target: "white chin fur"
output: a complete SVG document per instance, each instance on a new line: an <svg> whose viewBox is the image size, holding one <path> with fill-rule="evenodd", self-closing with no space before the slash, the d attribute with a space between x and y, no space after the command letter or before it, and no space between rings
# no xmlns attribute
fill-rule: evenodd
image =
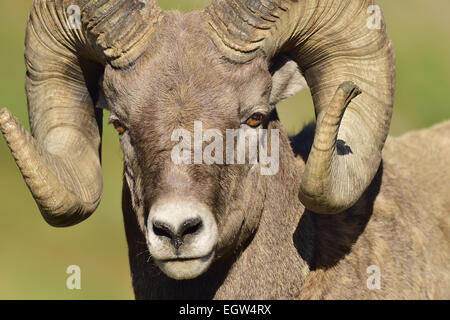
<svg viewBox="0 0 450 320"><path fill-rule="evenodd" d="M167 276L176 280L186 280L195 278L199 276L205 272L209 267L214 257L214 252L211 252L210 254L204 257L196 259L180 260L154 260L157 265Z"/></svg>
<svg viewBox="0 0 450 320"><path fill-rule="evenodd" d="M159 200L151 207L147 223L147 242L150 253L157 266L168 276L174 279L191 279L200 275L206 271L210 265L214 257L214 250L217 244L218 238L218 230L214 215L207 206L194 199L177 196L168 196ZM179 227L183 222L195 218L201 219L201 227L197 232L185 236L182 244L177 250L169 239L167 235L163 236L154 232L153 224L155 220L170 226L176 233Z"/></svg>

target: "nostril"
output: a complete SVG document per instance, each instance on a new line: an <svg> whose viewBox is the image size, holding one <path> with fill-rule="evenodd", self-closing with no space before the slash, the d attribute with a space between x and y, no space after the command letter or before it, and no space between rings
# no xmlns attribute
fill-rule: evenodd
<svg viewBox="0 0 450 320"><path fill-rule="evenodd" d="M193 218L185 221L181 225L176 232L172 225L167 223L160 220L154 220L152 226L152 230L155 235L160 238L167 238L173 246L177 251L184 244L185 236L192 235L198 233L201 229L203 224L201 218Z"/></svg>
<svg viewBox="0 0 450 320"><path fill-rule="evenodd" d="M183 239L186 235L197 233L200 230L202 226L202 222L200 218L193 218L195 219L190 219L184 222L180 229L180 231L179 233Z"/></svg>
<svg viewBox="0 0 450 320"><path fill-rule="evenodd" d="M166 237L170 239L172 239L174 236L174 232L173 232L171 227L163 222L155 221L153 224L153 231L156 236L162 237Z"/></svg>

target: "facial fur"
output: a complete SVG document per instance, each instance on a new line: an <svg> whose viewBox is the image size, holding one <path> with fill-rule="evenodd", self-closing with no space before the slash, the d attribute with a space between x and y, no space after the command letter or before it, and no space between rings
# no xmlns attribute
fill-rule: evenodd
<svg viewBox="0 0 450 320"><path fill-rule="evenodd" d="M124 155L124 175L132 194L132 204L142 231L146 236L150 253L159 267L169 276L182 279L196 277L207 269L213 258L218 259L242 244L256 230L262 203L247 203L250 207L233 208L227 207L227 203L246 203L242 199L246 176L259 174L254 165L200 164L176 165L171 159L171 151L177 143L171 140L172 131L182 128L192 133L195 121L202 121L203 130L216 129L224 136L227 129L249 128L244 121L255 111L263 113L266 119L263 126L267 126L270 116L269 96L272 82L265 59L256 59L248 64L234 64L223 57L196 21L196 13L185 15L172 13L168 23L163 22L145 54L129 69L118 71L107 67L104 78L105 94L112 120L119 121L127 130L119 136ZM163 232L176 233L176 224L182 224L184 218L201 219L200 227L192 237L192 242L186 241L175 251L170 234ZM155 219L164 224L166 231L155 228Z"/></svg>

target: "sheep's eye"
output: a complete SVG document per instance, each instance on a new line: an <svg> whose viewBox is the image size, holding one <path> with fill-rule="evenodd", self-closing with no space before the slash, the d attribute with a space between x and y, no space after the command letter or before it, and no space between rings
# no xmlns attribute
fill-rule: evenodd
<svg viewBox="0 0 450 320"><path fill-rule="evenodd" d="M127 130L122 124L121 122L117 120L113 120L112 123L116 131L120 134L122 134L126 132Z"/></svg>
<svg viewBox="0 0 450 320"><path fill-rule="evenodd" d="M256 127L260 125L263 121L264 117L264 115L260 113L254 113L252 116L247 119L246 123L251 127Z"/></svg>

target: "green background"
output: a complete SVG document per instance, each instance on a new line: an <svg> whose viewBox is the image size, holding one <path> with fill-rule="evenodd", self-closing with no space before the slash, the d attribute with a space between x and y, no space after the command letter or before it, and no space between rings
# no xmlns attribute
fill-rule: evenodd
<svg viewBox="0 0 450 320"><path fill-rule="evenodd" d="M122 155L115 132L105 123L103 149L104 192L103 199L97 211L85 223L66 229L52 228L44 222L8 150L4 139L0 137L0 299L133 299L133 294L129 272L127 251L121 211L121 189ZM410 130L426 127L450 117L449 103L450 79L450 0L419 1L415 0L379 0L387 21L388 31L394 43L397 60L397 90L391 134L398 135ZM0 107L8 107L28 127L24 89L23 38L31 0L1 0L0 5ZM288 132L294 133L313 118L313 109L308 90L277 106ZM165 9L189 10L202 8L209 2L204 0L160 1L160 5ZM66 285L66 268L73 264L81 267L81 290L67 290Z"/></svg>

